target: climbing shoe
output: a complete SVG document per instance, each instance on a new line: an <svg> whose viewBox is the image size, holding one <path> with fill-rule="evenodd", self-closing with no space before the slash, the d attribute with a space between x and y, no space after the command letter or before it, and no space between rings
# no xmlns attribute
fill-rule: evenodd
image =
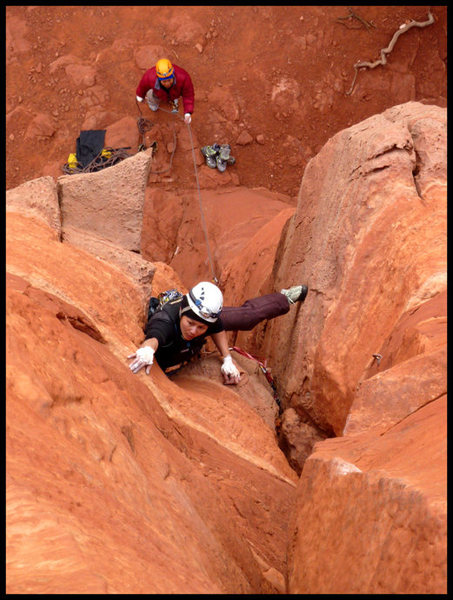
<svg viewBox="0 0 453 600"><path fill-rule="evenodd" d="M214 146L210 146L208 145L201 148L201 153L206 157L214 157L217 155L218 151Z"/></svg>
<svg viewBox="0 0 453 600"><path fill-rule="evenodd" d="M206 156L206 161L205 161L208 167L215 169L217 166L216 157L214 156L208 156L207 158Z"/></svg>
<svg viewBox="0 0 453 600"><path fill-rule="evenodd" d="M208 167L215 169L217 166L216 158L218 153L218 149L213 146L207 146L201 147L201 153L204 155L206 159L206 163Z"/></svg>
<svg viewBox="0 0 453 600"><path fill-rule="evenodd" d="M220 155L219 155L217 156L216 157L216 164L217 168L220 172L224 172L226 170L227 166L227 161L221 159Z"/></svg>
<svg viewBox="0 0 453 600"><path fill-rule="evenodd" d="M287 297L290 304L294 304L296 302L300 302L302 303L305 299L308 292L308 287L305 285L300 285L298 286L293 286L288 289L283 289L279 292Z"/></svg>
<svg viewBox="0 0 453 600"><path fill-rule="evenodd" d="M222 161L226 161L229 159L230 155L231 149L230 145L226 144L222 144L224 145L220 145L219 154L220 157Z"/></svg>

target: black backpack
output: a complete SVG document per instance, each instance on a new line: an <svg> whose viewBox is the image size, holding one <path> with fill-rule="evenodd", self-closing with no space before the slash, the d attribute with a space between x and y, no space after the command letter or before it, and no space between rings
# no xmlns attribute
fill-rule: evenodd
<svg viewBox="0 0 453 600"><path fill-rule="evenodd" d="M158 297L151 296L148 304L147 321L149 321L156 311L161 310L162 308L167 302L175 300L183 296L182 293L175 289L170 289L159 294Z"/></svg>

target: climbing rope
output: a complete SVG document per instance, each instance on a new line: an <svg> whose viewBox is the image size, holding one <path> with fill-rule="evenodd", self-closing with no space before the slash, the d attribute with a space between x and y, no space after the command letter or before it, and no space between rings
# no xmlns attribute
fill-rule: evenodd
<svg viewBox="0 0 453 600"><path fill-rule="evenodd" d="M96 172L107 167L112 166L124 159L133 156L125 151L131 148L129 147L119 148L115 149L108 147L106 147L97 155L84 167L80 166L79 164L72 166L67 162L62 168L64 173L70 175L75 174Z"/></svg>
<svg viewBox="0 0 453 600"><path fill-rule="evenodd" d="M232 350L248 358L257 362L259 367L265 376L271 387L273 391L274 400L278 406L279 410L279 415L281 415L283 411L274 380L267 365L267 359L261 360L238 347L236 345L229 349Z"/></svg>
<svg viewBox="0 0 453 600"><path fill-rule="evenodd" d="M214 283L218 284L219 283L215 273L208 237L206 224L204 214L201 197L200 185L199 184L197 167L193 141L191 130L190 123L186 123L188 128L191 145L194 168L197 188L200 211L203 230L205 238L210 265Z"/></svg>
<svg viewBox="0 0 453 600"><path fill-rule="evenodd" d="M194 146L190 123L186 123L188 130L190 139L196 182L201 220L203 232L207 249L208 258L212 274L212 279L217 285L219 281L216 276L209 242L207 228L201 198L201 193L198 176ZM142 144L138 147L144 150L144 134L152 127L152 123L147 119L143 118L140 106L136 99L136 103L141 116L137 120L137 124L139 131L142 136ZM176 129L174 124L173 126L173 132L174 136L173 145L173 150L170 159L170 163L168 168L160 171L149 171L153 174L160 174L169 171L172 167L173 158L176 148ZM177 118L184 120L178 113L174 113L159 106L158 110L172 114Z"/></svg>

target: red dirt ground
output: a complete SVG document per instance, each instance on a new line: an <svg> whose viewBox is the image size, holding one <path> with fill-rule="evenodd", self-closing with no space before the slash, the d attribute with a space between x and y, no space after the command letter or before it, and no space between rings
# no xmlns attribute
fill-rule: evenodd
<svg viewBox="0 0 453 600"><path fill-rule="evenodd" d="M137 64L137 54L146 47L163 48L169 58L192 74L196 94L192 130L200 144L230 143L237 162L234 168L242 186L262 187L296 197L305 165L335 133L391 106L416 99L445 106L447 95L447 6L435 6L431 8L435 23L423 28L413 27L399 37L385 65L359 72L353 93L347 96L354 74L353 66L358 60L374 62L380 58L380 50L387 47L398 28L407 21L426 22L429 6L350 6L354 14L375 26L368 27L357 17L341 21L336 19L350 15L348 6L195 6L183 7L131 6L7 6L6 11L6 189L47 173L58 177L80 133L88 108L110 115L112 123L127 116L139 117L134 92L144 71ZM66 54L96 69L96 88L76 86L61 66L50 74L49 65ZM31 120L40 113L48 119L43 136L26 136ZM193 185L193 172L175 158L173 169L178 185L185 185L184 173L188 171ZM143 115L154 120L169 118L163 112L152 113L142 104ZM236 143L243 130L254 140L244 146ZM98 107L86 102L90 89L96 91Z"/></svg>

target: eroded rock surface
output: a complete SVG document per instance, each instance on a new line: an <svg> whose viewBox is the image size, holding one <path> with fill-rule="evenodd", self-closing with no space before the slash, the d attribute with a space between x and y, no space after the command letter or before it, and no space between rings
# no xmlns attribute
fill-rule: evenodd
<svg viewBox="0 0 453 600"><path fill-rule="evenodd" d="M65 226L75 227L97 235L125 249L138 252L140 248L144 198L151 158L151 151L147 150L124 160L113 166L97 172L63 176L58 179L59 192L63 226L63 235Z"/></svg>
<svg viewBox="0 0 453 600"><path fill-rule="evenodd" d="M290 407L325 430L331 430L340 437L317 443L308 459L303 443L298 443L301 473L290 547L289 592L296 593L446 593L446 398L447 394L446 147L446 110L410 102L383 113L335 136L309 165L302 182L297 210L283 239L275 271L279 282L295 273L311 286L306 302L292 318L278 319L270 325L273 337L281 341L268 349L277 362Z"/></svg>
<svg viewBox="0 0 453 600"><path fill-rule="evenodd" d="M116 212L95 194L100 179L108 191L121 165L92 176L71 176L71 210L60 210L55 188L46 177L7 192L6 298L7 593L446 593L446 110L412 102L392 108L336 135L307 166L296 205L264 190L226 189L219 195L204 192L208 225L227 303L235 304L253 296L305 281L311 288L304 304L291 307L289 314L235 337L237 343L269 359L284 405L279 449L274 423L278 412L270 388L254 360L236 359L246 378L238 389L222 385L215 354L168 379L155 364L149 376L131 374L126 357L143 341L144 296L174 287L184 291L206 269L204 240L191 211L192 194L178 195L146 187L147 157L138 156L121 175L139 181L133 201L134 239L125 230L126 189L116 195ZM153 209L164 211L160 231ZM92 201L77 205L78 194ZM219 220L219 209L231 212ZM149 223L155 223L156 244Z"/></svg>
<svg viewBox="0 0 453 600"><path fill-rule="evenodd" d="M376 435L365 433L355 436L350 435L320 442L306 462L298 486L298 499L291 530L294 537L289 547L289 590L291 594L341 594L345 593L388 594L445 594L447 590L447 470L446 465L447 443L447 399L445 394Z"/></svg>
<svg viewBox="0 0 453 600"><path fill-rule="evenodd" d="M416 103L408 103L388 110L334 136L310 163L303 178L296 212L287 229L275 263L276 287L289 281L306 281L310 289L304 304L287 318L271 321L267 347L290 405L311 417L323 430L342 435L360 385L369 385L373 376L379 382L395 368L413 373L411 361L431 358L446 342L446 109ZM424 377L431 377L421 366L417 369L420 389L425 390ZM428 393L420 402L420 406L433 398ZM279 339L278 346L269 340Z"/></svg>
<svg viewBox="0 0 453 600"><path fill-rule="evenodd" d="M70 244L60 242L56 233L41 220L10 211L7 215L7 500L7 592L12 593L239 593L285 591L287 514L291 511L297 478L277 445L274 432L233 390L206 380L196 390L186 390L168 379L155 364L151 376L131 374L126 358L142 340L141 291L115 267Z"/></svg>

